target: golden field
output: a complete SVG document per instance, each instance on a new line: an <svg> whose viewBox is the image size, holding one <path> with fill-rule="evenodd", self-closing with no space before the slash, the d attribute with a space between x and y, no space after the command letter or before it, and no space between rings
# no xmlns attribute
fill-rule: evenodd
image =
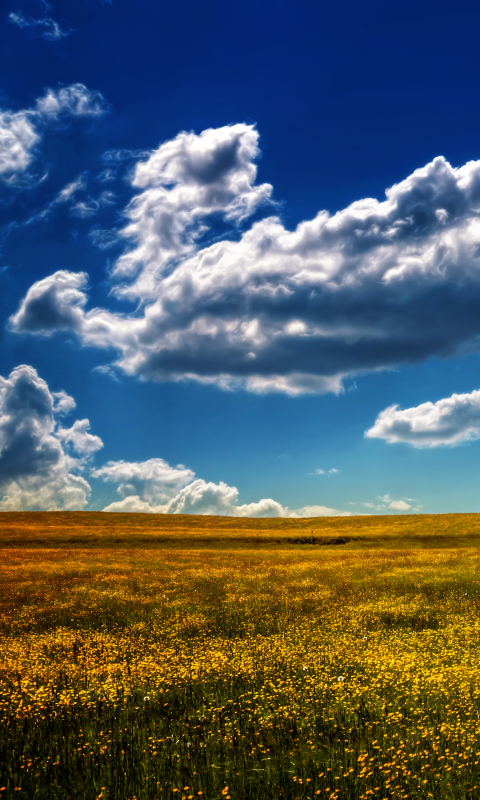
<svg viewBox="0 0 480 800"><path fill-rule="evenodd" d="M416 798L480 798L480 515L406 516L263 520L64 512L0 514L0 797L142 800L220 800Z"/></svg>

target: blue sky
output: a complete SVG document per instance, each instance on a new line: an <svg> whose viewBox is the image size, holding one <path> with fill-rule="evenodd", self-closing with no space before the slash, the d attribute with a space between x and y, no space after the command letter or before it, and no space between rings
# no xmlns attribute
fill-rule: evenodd
<svg viewBox="0 0 480 800"><path fill-rule="evenodd" d="M477 511L480 422L480 189L478 8L429 2L252 3L126 1L69 3L16 0L2 4L0 70L0 509L79 508L267 516Z"/></svg>

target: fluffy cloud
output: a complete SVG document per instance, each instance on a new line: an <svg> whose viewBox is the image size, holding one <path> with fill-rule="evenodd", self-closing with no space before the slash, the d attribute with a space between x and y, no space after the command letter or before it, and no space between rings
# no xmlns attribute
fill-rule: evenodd
<svg viewBox="0 0 480 800"><path fill-rule="evenodd" d="M196 478L193 472L181 465L174 468L162 459L151 459L144 462L109 462L103 467L93 471L92 476L117 484L117 491L124 498L109 505L103 510L110 512L129 512L214 515L245 517L304 517L346 514L327 507L315 505L291 511L273 499L263 499L258 502L238 504L238 489L221 482L217 484Z"/></svg>
<svg viewBox="0 0 480 800"><path fill-rule="evenodd" d="M476 390L468 394L454 394L435 403L428 402L403 410L396 405L389 407L379 414L373 427L365 433L366 437L383 439L389 443L405 443L418 448L430 448L445 445L454 446L480 438L480 391Z"/></svg>
<svg viewBox="0 0 480 800"><path fill-rule="evenodd" d="M32 36L45 39L49 41L57 41L62 39L69 35L71 31L62 30L56 21L50 17L45 17L38 19L25 16L21 11L10 13L8 17L9 21L24 30L27 30ZM46 9L50 10L50 6L45 3Z"/></svg>
<svg viewBox="0 0 480 800"><path fill-rule="evenodd" d="M14 369L7 379L0 377L0 497L0 510L51 509L82 509L86 504L90 486L78 472L84 467L85 458L103 446L101 440L88 432L89 420L76 421L69 430L58 425L59 418L76 406L74 400L64 392L51 393L47 384L31 366L23 365ZM78 459L74 452L84 457Z"/></svg>
<svg viewBox="0 0 480 800"><path fill-rule="evenodd" d="M255 187L256 168L252 160L258 155L257 134L252 126L240 124L223 128L206 130L200 135L181 133L174 139L162 145L145 161L137 163L131 177L132 187L144 190L133 199L125 212L129 222L122 235L138 244L119 259L114 269L114 275L137 279L130 283L117 286L117 293L149 300L164 270L171 264L194 254L197 250L196 240L209 229L205 227L205 219L217 213L227 220L239 221L250 215L258 206L269 199L272 188L268 183Z"/></svg>
<svg viewBox="0 0 480 800"><path fill-rule="evenodd" d="M15 185L22 179L28 179L27 170L31 166L35 153L35 147L40 143L42 127L48 122L56 119L64 113L75 117L88 116L99 116L107 111L108 107L101 93L90 90L82 84L74 84L57 90L48 89L44 97L37 99L35 109L27 109L16 112L0 109L0 177L4 183ZM56 202L62 202L61 193Z"/></svg>
<svg viewBox="0 0 480 800"><path fill-rule="evenodd" d="M31 115L25 111L14 113L6 111L0 111L0 177L7 182L13 182L19 173L24 173L31 164L33 157L33 151L40 138L33 124Z"/></svg>
<svg viewBox="0 0 480 800"><path fill-rule="evenodd" d="M136 495L146 502L165 503L176 495L188 483L194 479L194 473L182 466L172 467L162 459L154 458L143 462L127 462L123 461L109 462L103 467L94 471L93 476L118 485L117 490L122 497Z"/></svg>
<svg viewBox="0 0 480 800"><path fill-rule="evenodd" d="M68 271L61 271L52 276L37 282L30 288L18 312L11 320L11 327L15 330L48 334L60 329L81 331L84 323L84 317L82 308L87 299L83 289L87 282L87 275L83 273L72 273Z"/></svg>
<svg viewBox="0 0 480 800"><path fill-rule="evenodd" d="M84 419L75 421L72 427L67 429L60 426L57 428L56 435L59 440L65 444L70 444L75 451L82 455L90 455L103 447L103 441L97 436L89 433L90 424L88 419Z"/></svg>
<svg viewBox="0 0 480 800"><path fill-rule="evenodd" d="M74 329L86 345L115 348L119 353L118 366L129 374L160 381L191 379L232 389L295 394L340 391L345 377L478 347L480 324L477 310L480 299L480 160L455 169L441 156L386 191L386 200L362 199L331 216L325 211L289 232L275 215L257 221L241 234L231 236L226 228L238 225L270 198L271 186L255 184L259 137L252 126L238 124L197 134L184 133L163 144L144 161L137 162L129 178L137 193L125 211L128 223L121 233L130 245L112 268L113 291L136 304L131 316L97 308L85 313L86 296L73 310ZM32 327L27 298L12 323L16 330L43 333L46 329ZM78 280L74 274L62 271L41 284L45 291L44 302L51 310L53 284ZM33 295L38 307L43 301L39 283Z"/></svg>
<svg viewBox="0 0 480 800"><path fill-rule="evenodd" d="M410 509L411 507L412 506L405 501L403 500L392 500L389 504L389 508L396 510L405 511Z"/></svg>

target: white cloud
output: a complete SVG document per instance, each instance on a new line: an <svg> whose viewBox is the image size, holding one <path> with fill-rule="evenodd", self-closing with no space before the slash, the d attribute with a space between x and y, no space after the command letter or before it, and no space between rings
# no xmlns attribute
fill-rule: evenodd
<svg viewBox="0 0 480 800"><path fill-rule="evenodd" d="M288 515L292 517L304 517L327 516L351 516L350 512L340 512L334 509L328 507L316 505L306 506Z"/></svg>
<svg viewBox="0 0 480 800"><path fill-rule="evenodd" d="M32 123L32 117L26 110L15 113L7 111L0 111L0 175L5 182L13 182L18 175L25 172L32 162L35 145L39 142L40 137Z"/></svg>
<svg viewBox="0 0 480 800"><path fill-rule="evenodd" d="M74 198L77 193L86 189L86 177L84 173L76 179L65 186L58 194L54 202L59 203L65 203L69 202Z"/></svg>
<svg viewBox="0 0 480 800"><path fill-rule="evenodd" d="M67 414L77 406L73 398L66 393L66 392L62 390L60 391L51 393L53 400L53 408L55 414Z"/></svg>
<svg viewBox="0 0 480 800"><path fill-rule="evenodd" d="M93 244L97 247L102 250L108 249L118 244L121 240L117 232L119 231L102 229L98 227L92 227L88 234Z"/></svg>
<svg viewBox="0 0 480 800"><path fill-rule="evenodd" d="M128 223L121 234L130 245L113 267L111 276L114 293L135 303L131 316L98 309L82 313L74 328L85 345L115 348L119 354L117 365L127 373L151 380L194 380L226 389L244 388L255 393L280 391L291 395L341 390L345 377L478 347L480 322L477 310L480 299L480 160L455 169L441 156L386 191L386 200L362 199L331 216L325 211L289 232L277 217L264 218L235 236L218 235L218 223L236 226L270 197L271 185L255 185L258 136L253 126L239 124L201 133L181 133L136 164L129 179L136 193L125 211ZM16 329L38 332L17 322Z"/></svg>
<svg viewBox="0 0 480 800"><path fill-rule="evenodd" d="M330 469L326 471L322 469L317 468L312 472L307 474L312 475L337 474L339 473L339 470L335 468L330 468Z"/></svg>
<svg viewBox="0 0 480 800"><path fill-rule="evenodd" d="M72 207L71 211L72 215L82 218L88 218L94 215L103 208L114 204L116 196L113 192L108 191L104 191L98 198L94 199L90 197L82 201L76 202Z"/></svg>
<svg viewBox="0 0 480 800"><path fill-rule="evenodd" d="M73 84L57 90L48 89L45 96L37 100L35 109L26 109L16 112L0 109L0 177L4 183L14 186L22 182L31 182L32 178L28 173L33 161L35 150L41 139L42 129L46 123L50 123L55 120L62 114L68 114L75 117L90 116L98 116L108 111L108 106L100 92L90 90L82 84ZM76 190L73 183L63 191L71 189L72 193ZM61 192L56 201L61 203L64 199Z"/></svg>
<svg viewBox="0 0 480 800"><path fill-rule="evenodd" d="M394 500L389 503L389 508L396 510L405 511L411 508L411 505L402 500Z"/></svg>
<svg viewBox="0 0 480 800"><path fill-rule="evenodd" d="M195 254L197 237L206 231L205 219L213 214L222 215L226 220L239 221L245 218L270 197L272 187L267 184L255 186L256 168L252 160L258 155L257 134L252 126L240 124L217 129L208 129L200 135L181 133L174 139L161 145L146 161L137 163L131 177L132 187L144 190L133 198L125 213L130 222L122 232L124 237L137 242L137 246L120 257L114 269L114 275L130 278L138 276L133 285L129 283L117 287L117 292L132 297L140 296L149 299L158 279L171 262Z"/></svg>
<svg viewBox="0 0 480 800"><path fill-rule="evenodd" d="M42 115L49 117L58 117L61 113L66 113L76 117L92 116L94 117L102 115L108 111L109 107L100 91L92 90L88 89L84 84L78 83L56 89L47 89L45 96L36 100L36 110Z"/></svg>
<svg viewBox="0 0 480 800"><path fill-rule="evenodd" d="M404 443L419 448L430 448L440 446L456 446L480 438L480 391L476 390L468 394L456 394L433 403L427 402L415 407L402 410L396 405L389 407L379 414L373 427L365 432L366 437L383 439L389 443Z"/></svg>
<svg viewBox="0 0 480 800"><path fill-rule="evenodd" d="M127 462L123 461L111 462L93 472L92 476L118 485L117 491L123 497L137 495L143 502L159 504L164 503L176 496L183 487L194 479L194 473L190 470L183 467L172 467L161 458L153 458L143 462Z"/></svg>
<svg viewBox="0 0 480 800"><path fill-rule="evenodd" d="M84 419L75 421L72 427L67 429L60 426L57 428L56 435L59 440L65 444L71 444L72 448L78 453L82 455L90 455L103 447L103 442L99 437L89 433L90 424L88 419Z"/></svg>
<svg viewBox="0 0 480 800"><path fill-rule="evenodd" d="M77 421L69 430L58 426L58 416L69 412L75 405L74 400L64 392L51 393L46 383L31 366L23 365L13 370L7 379L0 377L0 498L0 511L34 509L81 509L86 505L90 487L87 481L77 473L83 469L87 457L103 446L99 438L88 433L89 420ZM73 456L73 452L79 454L80 458Z"/></svg>
<svg viewBox="0 0 480 800"><path fill-rule="evenodd" d="M348 515L348 512L342 512L323 506L310 506L291 511L273 499L266 499L246 504L238 504L238 489L228 485L221 481L217 484L196 478L194 473L182 465L172 468L162 459L151 459L144 462L110 462L103 467L93 471L92 476L118 485L117 490L123 499L110 504L103 510L110 512L132 512L178 514L218 515L242 517L300 517L342 515Z"/></svg>
<svg viewBox="0 0 480 800"><path fill-rule="evenodd" d="M78 330L82 329L84 319L82 309L87 299L83 290L86 285L88 277L85 273L72 273L68 271L61 271L34 284L29 290L17 314L12 318L11 323L14 329L28 331L36 331L45 334L49 334L59 329Z"/></svg>
<svg viewBox="0 0 480 800"><path fill-rule="evenodd" d="M388 513L389 509L396 511L406 511L411 510L412 513L420 511L422 507L417 504L414 506L411 504L416 503L416 499L410 498L394 499L388 494L383 495L379 495L377 499L379 502L375 503L371 502L364 502L360 503L365 507L376 511L382 514ZM408 500L411 502L406 502Z"/></svg>
<svg viewBox="0 0 480 800"><path fill-rule="evenodd" d="M83 173L73 181L67 184L47 207L44 213L48 213L57 204L70 203L70 215L82 218L88 218L96 214L103 208L115 204L116 196L112 191L104 190L96 199L87 194L87 173ZM102 244L101 236L93 234L92 239L97 238L101 240L98 245L103 249L109 245ZM104 232L111 240L114 235L110 230ZM78 193L84 193L84 199L78 199Z"/></svg>
<svg viewBox="0 0 480 800"><path fill-rule="evenodd" d="M62 30L58 23L52 17L45 17L38 19L25 16L21 11L9 13L8 20L22 29L29 31L32 36L39 38L43 38L49 41L58 41L68 36L72 30ZM50 10L49 6L46 7Z"/></svg>
<svg viewBox="0 0 480 800"><path fill-rule="evenodd" d="M104 169L100 174L96 176L99 181L103 182L107 182L116 179L116 170L110 169Z"/></svg>

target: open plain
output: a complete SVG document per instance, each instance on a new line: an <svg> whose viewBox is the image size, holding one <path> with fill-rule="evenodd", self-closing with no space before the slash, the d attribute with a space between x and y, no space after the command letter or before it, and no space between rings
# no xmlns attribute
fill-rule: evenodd
<svg viewBox="0 0 480 800"><path fill-rule="evenodd" d="M460 799L480 796L480 515L417 515L298 519L260 519L64 512L0 514L0 797L90 800L222 800L412 798Z"/></svg>

